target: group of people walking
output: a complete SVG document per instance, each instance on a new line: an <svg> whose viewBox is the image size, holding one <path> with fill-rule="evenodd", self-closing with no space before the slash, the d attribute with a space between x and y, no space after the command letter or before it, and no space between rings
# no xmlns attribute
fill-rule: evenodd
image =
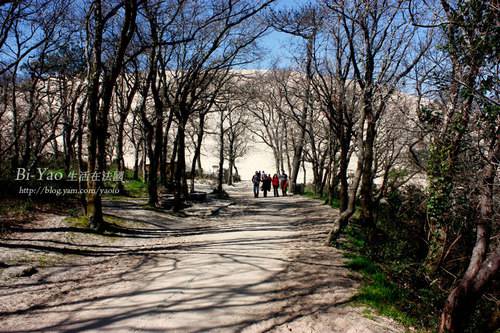
<svg viewBox="0 0 500 333"><path fill-rule="evenodd" d="M254 197L258 198L260 189L262 189L264 197L267 197L267 192L271 190L271 186L273 187L274 197L279 197L278 189L281 188L282 193L283 197L287 195L288 185L288 178L287 174L283 171L280 175L274 174L271 178L271 174L267 174L263 171L256 171L252 178L253 188Z"/></svg>

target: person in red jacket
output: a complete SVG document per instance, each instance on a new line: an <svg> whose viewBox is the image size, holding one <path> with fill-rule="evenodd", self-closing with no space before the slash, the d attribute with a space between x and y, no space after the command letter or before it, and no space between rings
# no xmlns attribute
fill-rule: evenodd
<svg viewBox="0 0 500 333"><path fill-rule="evenodd" d="M277 174L274 174L273 178L272 179L272 184L274 192L274 196L277 197L279 197L278 189L279 187L279 178Z"/></svg>

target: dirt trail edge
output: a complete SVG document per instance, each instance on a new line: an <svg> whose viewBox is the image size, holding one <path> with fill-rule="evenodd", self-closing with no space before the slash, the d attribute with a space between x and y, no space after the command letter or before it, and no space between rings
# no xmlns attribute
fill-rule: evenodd
<svg viewBox="0 0 500 333"><path fill-rule="evenodd" d="M200 214L179 218L157 211L148 210L134 203L109 203L106 213L116 220L126 220L128 224L122 224L122 234L110 243L97 246L67 241L64 249L72 249L73 263L62 264L29 277L5 281L0 287L0 331L5 332L321 332L403 332L403 328L391 320L364 314L365 310L348 304L359 286L355 275L343 266L342 254L338 250L321 246L335 211L319 202L297 196L251 199L251 192L231 191L232 204L223 203L217 214ZM51 240L40 238L22 243L13 234L10 241L2 240L2 251L10 251L16 243L31 244L32 251L55 250L58 245L43 243ZM32 298L45 297L43 303L35 303Z"/></svg>

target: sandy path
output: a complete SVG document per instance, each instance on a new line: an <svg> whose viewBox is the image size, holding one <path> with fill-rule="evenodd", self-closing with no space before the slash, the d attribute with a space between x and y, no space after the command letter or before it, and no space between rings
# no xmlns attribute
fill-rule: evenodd
<svg viewBox="0 0 500 333"><path fill-rule="evenodd" d="M162 228L161 219L150 212L128 207L110 208L109 212L121 216L157 220L154 231L168 235L174 229L177 236L186 231L189 236L169 237L176 245L169 248L140 246L137 250L140 261L133 269L115 273L120 277L107 280L104 276L102 282L94 288L90 286L52 304L9 319L0 330L7 332L243 332L279 331L288 332L379 332L398 331L397 325L385 319L364 318L359 309L343 306L354 294L358 285L350 272L343 268L340 253L334 249L322 247L320 241L327 229L328 218L336 212L318 202L298 197L264 198L252 199L250 193L232 192L235 204L221 210L217 217L195 220ZM198 229L207 223L211 224L208 229ZM121 257L117 257L115 265L119 266Z"/></svg>

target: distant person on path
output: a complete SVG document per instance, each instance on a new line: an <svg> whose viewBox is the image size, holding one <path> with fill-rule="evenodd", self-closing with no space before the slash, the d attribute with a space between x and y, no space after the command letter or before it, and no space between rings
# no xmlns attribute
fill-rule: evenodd
<svg viewBox="0 0 500 333"><path fill-rule="evenodd" d="M279 191L278 193L279 183L279 178L277 174L274 174L273 178L272 179L272 184L274 192L274 197L279 197Z"/></svg>
<svg viewBox="0 0 500 333"><path fill-rule="evenodd" d="M261 176L259 171L256 171L254 176L252 177L253 189L254 196L256 199L259 195L259 190L260 180Z"/></svg>
<svg viewBox="0 0 500 333"><path fill-rule="evenodd" d="M271 187L271 179L270 175L268 175L264 174L263 177L263 181L262 179L263 185L264 197L267 197L267 192L270 191Z"/></svg>
<svg viewBox="0 0 500 333"><path fill-rule="evenodd" d="M282 194L283 196L287 196L288 182L288 177L286 173L284 172L282 172L281 178L281 184Z"/></svg>

